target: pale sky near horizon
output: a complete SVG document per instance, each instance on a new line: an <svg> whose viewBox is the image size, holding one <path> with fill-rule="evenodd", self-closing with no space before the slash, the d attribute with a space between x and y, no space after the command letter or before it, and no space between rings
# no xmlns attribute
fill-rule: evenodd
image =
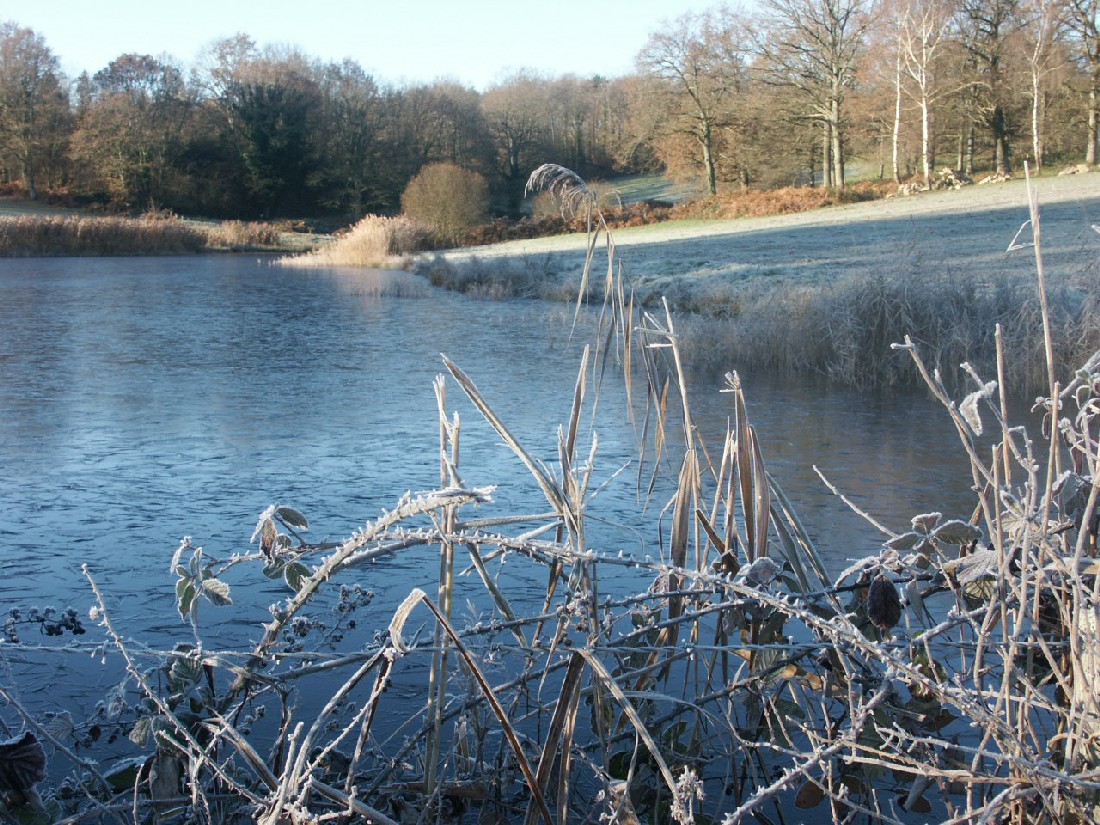
<svg viewBox="0 0 1100 825"><path fill-rule="evenodd" d="M351 57L379 81L397 83L453 79L482 90L522 68L554 75L564 74L618 76L629 72L649 34L685 12L698 12L717 4L718 0L553 0L316 0L309 2L282 0L37 0L26 4L0 3L0 21L12 20L41 34L71 79L85 70L93 74L124 53L170 55L187 68L195 64L205 45L243 31L261 46L277 44L297 46L309 56L329 62Z"/></svg>

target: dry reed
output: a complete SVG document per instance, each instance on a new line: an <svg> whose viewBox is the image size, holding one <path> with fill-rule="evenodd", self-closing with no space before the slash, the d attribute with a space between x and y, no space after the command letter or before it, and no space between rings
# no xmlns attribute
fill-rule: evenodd
<svg viewBox="0 0 1100 825"><path fill-rule="evenodd" d="M309 253L281 258L278 263L285 266L304 267L349 266L398 269L405 268L407 256L415 252L433 248L435 243L431 230L419 223L403 217L384 217L371 215L364 218L328 245Z"/></svg>
<svg viewBox="0 0 1100 825"><path fill-rule="evenodd" d="M178 220L139 218L44 216L0 217L0 256L15 257L41 256L128 255L157 255L201 252L206 244L206 235L200 229Z"/></svg>

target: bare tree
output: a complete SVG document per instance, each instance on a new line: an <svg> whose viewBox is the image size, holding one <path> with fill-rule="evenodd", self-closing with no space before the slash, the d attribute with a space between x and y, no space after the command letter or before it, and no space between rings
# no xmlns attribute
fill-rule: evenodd
<svg viewBox="0 0 1100 825"><path fill-rule="evenodd" d="M538 165L535 150L541 143L545 134L545 116L548 106L547 85L542 79L529 72L520 72L488 90L482 97L482 107L497 153L500 173L505 182L510 212L517 213L528 174Z"/></svg>
<svg viewBox="0 0 1100 825"><path fill-rule="evenodd" d="M1057 45L1065 27L1065 8L1063 0L1026 0L1023 10L1024 30L1030 41L1025 53L1030 77L1032 156L1036 169L1041 169L1044 155L1043 127L1045 118L1046 78L1063 64Z"/></svg>
<svg viewBox="0 0 1100 825"><path fill-rule="evenodd" d="M89 79L87 99L83 102L78 128L73 137L73 153L92 175L96 185L105 187L112 195L135 206L160 206L165 203L175 174L174 157L180 150L180 134L192 110L192 102L181 71L166 60L147 55L123 54Z"/></svg>
<svg viewBox="0 0 1100 825"><path fill-rule="evenodd" d="M844 187L844 101L853 81L865 34L871 21L866 0L767 0L764 4L770 18L766 35L761 45L764 59L762 64L770 82L793 86L800 90L808 103L810 116L822 125L823 184Z"/></svg>
<svg viewBox="0 0 1100 825"><path fill-rule="evenodd" d="M320 125L323 136L325 160L323 174L326 184L323 205L342 210L357 221L372 208L379 208L381 199L377 187L381 159L383 94L372 76L366 73L358 63L346 58L343 62L326 65L321 72L321 86L324 110Z"/></svg>
<svg viewBox="0 0 1100 825"><path fill-rule="evenodd" d="M732 126L734 119L734 101L746 88L749 52L744 43L745 24L738 15L724 7L699 14L684 14L663 30L652 34L637 58L639 70L654 81L648 91L658 103L655 110L663 115L652 124L659 131L689 135L697 147L708 193L717 193L718 165L716 147L720 131Z"/></svg>
<svg viewBox="0 0 1100 825"><path fill-rule="evenodd" d="M945 48L949 43L947 37L951 28L953 7L945 0L909 0L899 18L898 42L902 61L910 83L909 93L919 108L921 119L921 165L925 189L931 186L933 146L932 127L933 108L937 101L952 90L947 88L940 77L939 70Z"/></svg>

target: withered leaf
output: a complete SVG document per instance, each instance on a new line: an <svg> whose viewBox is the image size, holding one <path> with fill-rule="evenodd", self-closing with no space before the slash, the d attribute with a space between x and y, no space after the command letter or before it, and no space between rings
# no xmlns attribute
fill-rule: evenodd
<svg viewBox="0 0 1100 825"><path fill-rule="evenodd" d="M900 619L902 610L901 603L896 587L890 579L884 575L879 575L873 580L868 588L866 598L867 614L873 624L885 632L894 627Z"/></svg>
<svg viewBox="0 0 1100 825"><path fill-rule="evenodd" d="M803 809L814 808L824 800L825 794L821 786L813 782L808 781L802 787L796 797L795 803L796 807Z"/></svg>
<svg viewBox="0 0 1100 825"><path fill-rule="evenodd" d="M46 756L42 746L33 733L28 731L19 738L0 743L0 790L26 791L46 778Z"/></svg>

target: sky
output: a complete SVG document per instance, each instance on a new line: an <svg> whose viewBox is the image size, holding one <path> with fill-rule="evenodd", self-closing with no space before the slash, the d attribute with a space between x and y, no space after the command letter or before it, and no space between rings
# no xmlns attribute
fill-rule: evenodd
<svg viewBox="0 0 1100 825"><path fill-rule="evenodd" d="M295 45L308 55L328 62L352 58L378 80L395 83L455 80L482 90L522 68L544 73L615 76L627 74L650 33L685 12L698 12L717 4L717 0L290 0L39 0L20 3L5 0L0 3L0 21L11 20L42 35L71 79L85 70L93 74L124 53L170 55L187 68L196 63L201 51L213 41L244 32L260 45Z"/></svg>

